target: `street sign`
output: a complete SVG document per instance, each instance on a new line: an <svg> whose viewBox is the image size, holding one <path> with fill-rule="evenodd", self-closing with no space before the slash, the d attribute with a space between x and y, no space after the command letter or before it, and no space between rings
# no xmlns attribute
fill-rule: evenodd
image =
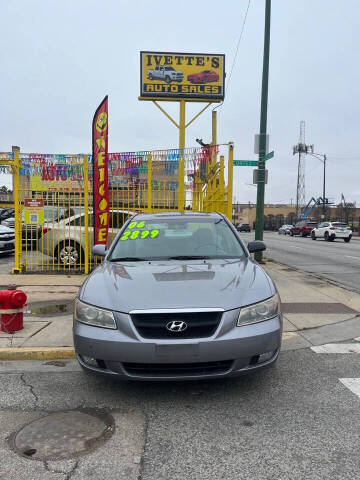
<svg viewBox="0 0 360 480"><path fill-rule="evenodd" d="M249 160L234 160L233 162L233 166L257 166L258 164L258 162L257 161Z"/></svg>
<svg viewBox="0 0 360 480"><path fill-rule="evenodd" d="M43 199L34 199L30 198L24 200L24 223L27 225L42 225L44 222L44 203Z"/></svg>
<svg viewBox="0 0 360 480"><path fill-rule="evenodd" d="M233 166L258 166L258 161L256 160L234 160L233 162ZM274 151L272 151L270 152L264 156L264 160L266 161L274 157Z"/></svg>
<svg viewBox="0 0 360 480"><path fill-rule="evenodd" d="M272 151L270 152L264 156L264 159L265 161L270 159L274 157L274 151Z"/></svg>
<svg viewBox="0 0 360 480"><path fill-rule="evenodd" d="M258 184L258 174L259 170L258 169L254 169L256 170L253 170L253 184ZM265 182L263 183L267 184L268 182L268 170L265 170Z"/></svg>

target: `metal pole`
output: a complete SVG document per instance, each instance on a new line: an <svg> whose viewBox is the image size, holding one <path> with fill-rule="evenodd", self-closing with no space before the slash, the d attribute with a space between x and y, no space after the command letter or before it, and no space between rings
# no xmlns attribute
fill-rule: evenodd
<svg viewBox="0 0 360 480"><path fill-rule="evenodd" d="M84 202L84 257L85 255L84 262L84 273L87 274L89 273L89 208L88 189L89 185L88 180L88 156L89 155L85 154L83 160L83 180L84 194L83 198Z"/></svg>
<svg viewBox="0 0 360 480"><path fill-rule="evenodd" d="M298 167L297 184L296 204L296 219L298 218L299 214L299 191L300 173L300 158L301 154L299 150Z"/></svg>
<svg viewBox="0 0 360 480"><path fill-rule="evenodd" d="M234 146L232 142L229 142L228 164L228 175L227 196L227 215L228 219L232 222L232 205L233 183L233 152Z"/></svg>
<svg viewBox="0 0 360 480"><path fill-rule="evenodd" d="M147 212L150 213L152 212L152 155L148 153L147 158Z"/></svg>
<svg viewBox="0 0 360 480"><path fill-rule="evenodd" d="M179 179L178 202L178 210L183 211L185 207L184 202L185 195L184 194L184 190L185 184L184 186L185 168L184 159L185 137L185 132L186 126L185 119L186 121L185 114L185 107L186 105L185 100L180 100L179 131Z"/></svg>
<svg viewBox="0 0 360 480"><path fill-rule="evenodd" d="M19 171L21 163L20 160L20 148L16 146L12 146L13 158L13 188L14 208L15 230L15 264L12 273L22 273L22 200L20 192Z"/></svg>
<svg viewBox="0 0 360 480"><path fill-rule="evenodd" d="M326 203L325 194L325 188L326 170L326 155L324 155L323 158L324 167L323 174L323 213L323 218L325 221L326 210L326 206L325 201Z"/></svg>
<svg viewBox="0 0 360 480"><path fill-rule="evenodd" d="M269 58L270 42L270 30L271 8L271 0L266 0L265 13L264 49L263 58L262 88L261 103L260 131L259 146L258 174L257 195L256 219L255 238L257 240L263 240L264 214L265 173L266 136L267 130L267 115L268 93ZM261 261L262 257L262 252L256 252L255 257L256 261Z"/></svg>

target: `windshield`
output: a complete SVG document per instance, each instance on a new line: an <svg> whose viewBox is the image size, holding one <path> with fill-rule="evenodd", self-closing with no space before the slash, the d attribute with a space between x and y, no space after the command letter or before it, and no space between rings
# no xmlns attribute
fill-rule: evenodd
<svg viewBox="0 0 360 480"><path fill-rule="evenodd" d="M172 67L165 67L165 70L168 71L174 71L174 68Z"/></svg>
<svg viewBox="0 0 360 480"><path fill-rule="evenodd" d="M238 258L246 255L239 241L224 219L220 217L206 218L186 218L182 217L166 218L152 218L138 215L127 227L118 240L108 260L121 259L166 259L208 258Z"/></svg>

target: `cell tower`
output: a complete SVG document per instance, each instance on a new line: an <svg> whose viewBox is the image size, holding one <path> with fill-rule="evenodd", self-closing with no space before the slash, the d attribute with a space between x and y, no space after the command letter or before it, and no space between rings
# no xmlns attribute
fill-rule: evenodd
<svg viewBox="0 0 360 480"><path fill-rule="evenodd" d="M296 215L299 216L299 210L305 206L305 162L306 154L313 152L314 145L305 145L305 121L300 121L300 130L299 143L293 147L293 154L298 153L298 168L297 183L296 206Z"/></svg>

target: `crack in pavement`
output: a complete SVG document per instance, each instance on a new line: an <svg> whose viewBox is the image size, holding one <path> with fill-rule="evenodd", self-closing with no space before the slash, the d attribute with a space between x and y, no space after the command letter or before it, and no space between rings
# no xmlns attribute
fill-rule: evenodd
<svg viewBox="0 0 360 480"><path fill-rule="evenodd" d="M36 405L39 399L35 392L34 393L34 388L31 384L27 383L24 377L25 377L25 374L23 372L20 376L20 380L22 381L25 386L29 388L30 392L33 396L35 399L35 405Z"/></svg>

